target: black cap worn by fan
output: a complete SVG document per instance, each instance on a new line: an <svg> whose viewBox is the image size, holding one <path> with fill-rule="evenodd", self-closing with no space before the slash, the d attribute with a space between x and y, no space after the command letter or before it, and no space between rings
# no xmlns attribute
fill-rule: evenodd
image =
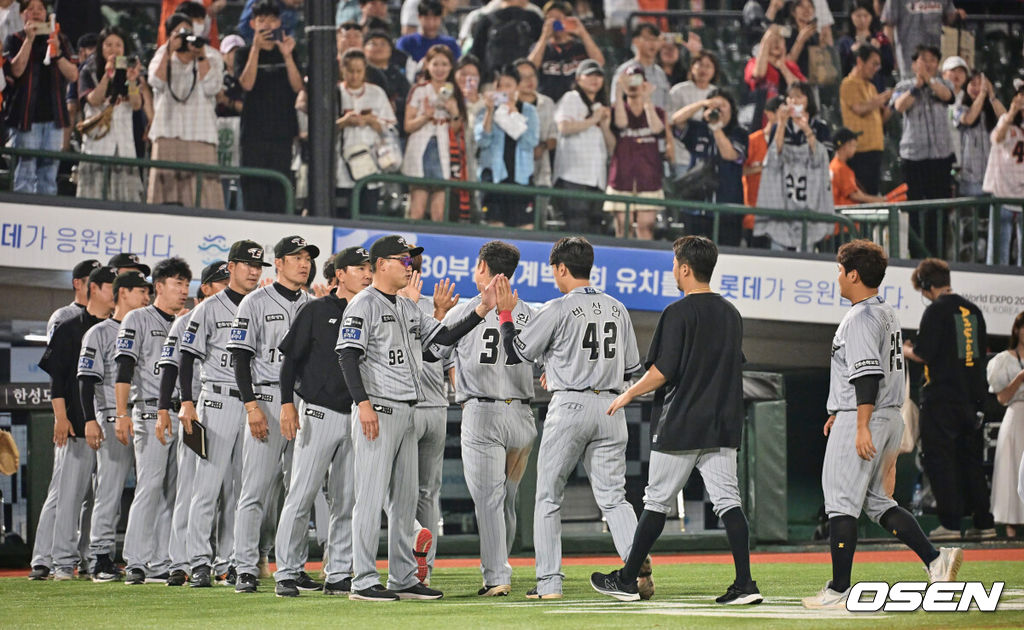
<svg viewBox="0 0 1024 630"><path fill-rule="evenodd" d="M123 252L112 257L108 262L108 266L118 269L128 269L126 268L136 269L143 273L144 276L150 276L150 267L142 263L138 255L139 254Z"/></svg>
<svg viewBox="0 0 1024 630"><path fill-rule="evenodd" d="M210 283L228 280L230 276L228 269L228 262L222 261L216 261L205 267L202 271L200 278L200 284L204 285Z"/></svg>
<svg viewBox="0 0 1024 630"><path fill-rule="evenodd" d="M140 271L132 269L121 273L113 280L113 288L115 293L121 288L138 288L140 287L151 288L152 284L146 280L146 278Z"/></svg>
<svg viewBox="0 0 1024 630"><path fill-rule="evenodd" d="M864 132L855 132L845 127L840 127L833 135L833 143L835 148L837 149L850 141L858 138Z"/></svg>
<svg viewBox="0 0 1024 630"><path fill-rule="evenodd" d="M369 252L369 257L371 264L378 259L405 253L412 257L419 255L424 251L424 247L417 247L411 244L402 235L391 235L382 237L373 243Z"/></svg>
<svg viewBox="0 0 1024 630"><path fill-rule="evenodd" d="M82 261L75 265L72 272L73 279L88 278L94 270L102 266L99 260L92 259Z"/></svg>
<svg viewBox="0 0 1024 630"><path fill-rule="evenodd" d="M241 240L232 244L229 252L228 261L233 262L238 262L265 267L273 266L269 263L265 262L263 258L264 254L263 246L256 242L251 240Z"/></svg>
<svg viewBox="0 0 1024 630"><path fill-rule="evenodd" d="M304 250L308 252L311 258L314 259L318 257L320 252L318 247L312 244L308 244L306 240L300 236L290 236L282 238L275 246L274 251L275 259L282 258L289 255L294 255Z"/></svg>

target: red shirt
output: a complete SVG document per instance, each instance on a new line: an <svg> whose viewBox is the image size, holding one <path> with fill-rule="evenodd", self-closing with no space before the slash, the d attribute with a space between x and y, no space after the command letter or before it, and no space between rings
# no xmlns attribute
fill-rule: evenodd
<svg viewBox="0 0 1024 630"><path fill-rule="evenodd" d="M621 192L649 192L661 190L663 169L661 153L659 149L659 140L664 138L664 131L655 134L648 125L645 112L642 110L639 115L634 115L626 103L627 127L622 129L612 125L617 141L611 161L608 182L609 187ZM665 113L661 108L655 107L658 117L665 122Z"/></svg>
<svg viewBox="0 0 1024 630"><path fill-rule="evenodd" d="M752 57L747 64L744 73L744 79L752 91L762 87L767 89L766 100L777 95L786 88L782 85L784 80L780 72L770 64L767 65L765 76L758 80L753 77L753 72L757 62L756 57ZM788 68L795 76L799 81L807 81L797 64L787 59L785 63Z"/></svg>

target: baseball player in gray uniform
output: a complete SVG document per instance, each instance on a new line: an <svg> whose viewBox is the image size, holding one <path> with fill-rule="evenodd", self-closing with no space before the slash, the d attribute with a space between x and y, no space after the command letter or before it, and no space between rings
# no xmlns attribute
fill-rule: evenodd
<svg viewBox="0 0 1024 630"><path fill-rule="evenodd" d="M353 465L351 431L351 402L334 348L348 301L370 284L369 252L363 247L350 247L337 254L330 264L339 280L335 291L306 305L299 313L280 346L285 357L281 372L282 397L281 426L286 438L295 442L290 484L281 512L275 545L277 564L275 594L281 597L299 596L298 582L307 558L310 512L326 478L329 521L324 559L325 595L349 594L351 587L352 551ZM302 397L296 409L295 393Z"/></svg>
<svg viewBox="0 0 1024 630"><path fill-rule="evenodd" d="M838 253L840 294L853 304L839 325L832 343L829 398L827 404L830 415L824 426L824 433L828 437L822 475L822 484L829 521L833 576L818 594L803 599L804 606L810 608L845 608L857 538L857 520L862 510L873 520L892 533L915 552L926 565L929 581L954 581L962 561L962 550L958 548L935 549L914 517L894 501L884 487L885 472L897 456L904 429L901 410L904 399L904 373L900 324L896 312L878 293L887 265L887 259L880 245L864 240L855 240L842 246Z"/></svg>
<svg viewBox="0 0 1024 630"><path fill-rule="evenodd" d="M170 573L167 586L183 586L187 580L190 566L186 548L188 512L191 503L197 456L195 452L185 444L184 433L180 430L177 434L176 457L178 474L168 547L170 562ZM180 360L180 343L190 317L187 311L178 315L173 323L163 346L160 361L161 377L156 434L161 443L166 443L166 435L173 435L170 412L181 406L177 388ZM196 295L196 305L227 287L229 275L226 261L215 261L203 269L200 278L200 285ZM200 375L193 372L192 392L201 388ZM224 530L219 530L218 535L222 542L225 535Z"/></svg>
<svg viewBox="0 0 1024 630"><path fill-rule="evenodd" d="M486 290L479 306L451 330L419 309L413 301L396 294L410 282L412 257L422 253L422 248L413 246L398 234L379 238L370 248L370 261L374 268L373 285L356 296L347 307L336 347L347 387L355 403L352 425L356 494L353 514L354 576L350 599L369 601L393 601L397 599L440 599L444 594L423 585L417 578L411 538L416 502L417 447L413 437L413 406L424 399L421 362L439 356L428 350L432 345L449 346L474 327L494 305L493 285ZM388 589L381 586L375 560L379 536L381 511L387 499L389 518Z"/></svg>
<svg viewBox="0 0 1024 630"><path fill-rule="evenodd" d="M28 577L32 580L44 580L49 577L52 567L51 553L57 494L58 489L53 480L60 478L59 469L63 462L63 456L58 457L62 451L55 450L51 480L46 499L39 515L32 557L30 564L32 569ZM86 260L77 264L72 270L72 282L74 293L74 300L69 304L59 308L51 314L46 327L47 342L52 336L53 332L59 324L75 316L80 315L86 305L89 286L89 275L96 269L101 267L98 260Z"/></svg>
<svg viewBox="0 0 1024 630"><path fill-rule="evenodd" d="M191 434L193 421L200 420L206 431L207 459L197 459L187 526L186 547L191 568L190 587L211 587L212 575L224 573L226 582L231 580L230 562L233 551L234 522L243 456L242 436L245 426L245 411L234 379L234 360L227 347L238 308L245 296L257 288L264 267L271 266L263 261L263 247L250 239L232 243L228 258L228 286L194 308L180 341L179 389L182 403L179 415L183 431ZM201 392L193 388L196 360L200 367ZM217 526L218 548L216 558L210 541Z"/></svg>
<svg viewBox="0 0 1024 630"><path fill-rule="evenodd" d="M96 452L96 471L94 481L94 502L90 531L90 552L94 559L92 578L94 582L109 582L118 579L120 573L115 564L116 527L120 517L121 500L127 475L134 462L133 447L120 443L114 434L116 363L114 358L119 327L128 313L149 305L152 286L138 270L128 270L113 281L114 314L87 331L83 339L77 373L86 421L86 441Z"/></svg>
<svg viewBox="0 0 1024 630"><path fill-rule="evenodd" d="M516 500L518 488L536 436L536 426L530 403L535 391L532 363L518 361L510 362L500 338L498 314L492 309L475 329L457 342L453 348L455 391L456 402L462 405L461 446L465 479L474 502L479 536L483 585L477 594L483 596L505 596L510 593L512 570L508 560L516 532ZM497 274L511 279L521 258L517 248L501 241L491 241L481 247L473 278L481 293ZM449 325L460 320L466 312L475 309L480 300L479 296L456 306L442 322ZM528 323L533 315L532 309L520 300L512 310L512 322L520 328Z"/></svg>
<svg viewBox="0 0 1024 630"><path fill-rule="evenodd" d="M625 497L625 450L628 438L624 412L606 415L607 406L624 388L624 377L641 369L634 330L625 306L588 283L593 262L593 248L585 238L561 238L552 248L549 260L557 288L566 295L543 305L517 334L512 312L517 301L505 275L497 275L501 333L507 354L525 361L543 360L548 388L552 392L539 452L534 531L537 585L526 594L529 599L560 599L562 590L560 509L566 480L582 457L596 501L609 525L618 554L625 560L629 553L638 519Z"/></svg>
<svg viewBox="0 0 1024 630"><path fill-rule="evenodd" d="M116 409L115 435L124 445L133 439L136 465L136 487L126 529L123 553L127 570L124 583L165 582L169 576L167 547L177 473L174 449L160 442L155 434L160 380L159 359L175 313L183 309L192 272L182 258L170 258L159 262L152 271L156 296L152 304L128 313L120 325L116 345L115 360L118 366L115 387ZM132 404L131 416L128 412L129 397Z"/></svg>
<svg viewBox="0 0 1024 630"><path fill-rule="evenodd" d="M256 592L261 524L267 514L277 520L277 515L265 512L276 504L280 490L274 482L291 462L293 443L286 439L280 424L280 373L283 357L279 347L299 311L311 298L300 288L308 281L311 261L319 255L319 249L299 236L289 236L280 240L274 247L276 281L247 295L240 304L227 346L235 361L235 380L245 408L249 430L243 437L243 466L234 533L234 560L237 572L236 592ZM323 587L303 572L297 579L297 587L302 590L319 590Z"/></svg>

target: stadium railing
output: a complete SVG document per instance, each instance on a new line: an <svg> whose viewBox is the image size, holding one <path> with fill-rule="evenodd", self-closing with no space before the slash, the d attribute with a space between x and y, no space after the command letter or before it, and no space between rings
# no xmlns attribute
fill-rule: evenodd
<svg viewBox="0 0 1024 630"><path fill-rule="evenodd" d="M534 230L552 229L546 222L544 208L547 198L568 198L599 202L610 201L624 203L626 208L625 224L631 225L632 207L638 204L649 206L657 205L669 210L688 212L704 211L712 216L712 237L717 243L722 215L743 215L752 214L758 217L799 221L802 226L802 250L806 252L812 243L807 241L809 223L834 223L840 225L843 238L855 238L860 235L860 229L854 220L839 214L827 214L778 209L758 208L732 204L719 204L667 198L661 199L542 187L462 181L427 179L394 174L374 174L357 181L353 190L351 210L352 219L357 220L368 216L360 206L361 193L370 183L385 183L444 189L447 196L454 189L494 193L523 198L534 197ZM376 220L392 220L404 222L417 222L406 218L370 215ZM437 223L424 220L423 223Z"/></svg>
<svg viewBox="0 0 1024 630"><path fill-rule="evenodd" d="M279 172L267 169L178 162L140 158L132 158L89 154L8 147L0 147L0 155L10 156L16 159L23 158L49 159L58 161L85 162L100 164L103 168L103 183L101 200L107 200L110 182L111 166L122 166L164 169L211 175L227 175L265 179L273 181L281 185L284 191L285 202L284 213L288 215L295 215L295 195L294 188L290 180ZM196 177L196 206L201 208L203 177ZM8 173L12 181L15 166L13 163Z"/></svg>

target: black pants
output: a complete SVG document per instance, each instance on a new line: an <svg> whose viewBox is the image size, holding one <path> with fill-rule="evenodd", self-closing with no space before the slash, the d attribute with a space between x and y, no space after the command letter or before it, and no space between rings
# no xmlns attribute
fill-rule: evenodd
<svg viewBox="0 0 1024 630"><path fill-rule="evenodd" d="M335 188L335 205L332 216L335 218L348 219L352 219L352 201L354 188ZM380 198L381 188L375 188L363 187L360 197L360 217L371 216L378 214L379 210L378 206Z"/></svg>
<svg viewBox="0 0 1024 630"><path fill-rule="evenodd" d="M240 164L244 167L264 168L282 173L291 181L292 142L288 141L243 141L240 145ZM244 209L248 211L261 212L284 213L285 194L278 182L266 178L241 177L241 183Z"/></svg>
<svg viewBox="0 0 1024 630"><path fill-rule="evenodd" d="M858 152L848 160L848 165L853 171L858 183L867 194L880 195L881 178L882 151L874 151Z"/></svg>
<svg viewBox="0 0 1024 630"><path fill-rule="evenodd" d="M600 201L594 201L569 197L557 197L555 203L565 223L565 234L603 234L602 222L604 218ZM554 187L559 189L603 193L600 189L559 179Z"/></svg>
<svg viewBox="0 0 1024 630"><path fill-rule="evenodd" d="M743 215L720 213L719 232L717 244L729 246L739 246L742 235L742 225ZM686 235L698 235L713 238L713 222L714 218L711 213L697 212L682 212L683 229Z"/></svg>
<svg viewBox="0 0 1024 630"><path fill-rule="evenodd" d="M959 531L961 518L966 515L973 516L974 528L985 529L993 527L993 517L990 511L990 492L982 467L983 436L976 417L974 406L970 403L930 402L926 400L921 406L920 432L924 469L931 483L940 522L946 528Z"/></svg>
<svg viewBox="0 0 1024 630"><path fill-rule="evenodd" d="M938 199L949 199L952 194L952 181L951 170L953 155L945 158L920 160L903 160L904 175L907 186L907 201ZM928 211L915 211L910 214L910 226L919 235L927 252L911 243L911 249L914 257L922 258L928 256L942 257L943 253L939 246L939 233L943 228L948 211L932 210Z"/></svg>

